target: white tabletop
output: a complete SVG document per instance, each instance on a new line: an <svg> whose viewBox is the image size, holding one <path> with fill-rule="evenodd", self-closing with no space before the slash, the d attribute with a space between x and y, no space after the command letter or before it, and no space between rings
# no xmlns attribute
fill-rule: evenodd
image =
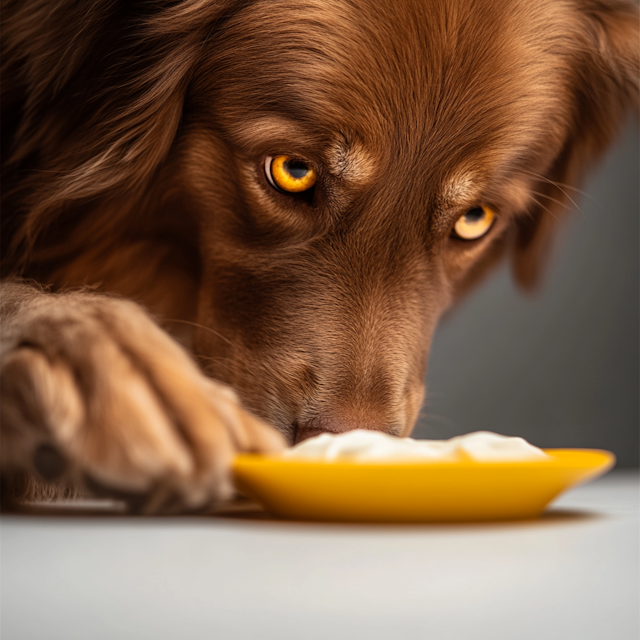
<svg viewBox="0 0 640 640"><path fill-rule="evenodd" d="M639 569L638 474L619 470L594 483L568 493L539 521L500 524L387 526L310 524L231 518L40 517L17 515L3 517L1 537L2 640L244 639L305 640L451 639L496 640L638 640Z"/></svg>

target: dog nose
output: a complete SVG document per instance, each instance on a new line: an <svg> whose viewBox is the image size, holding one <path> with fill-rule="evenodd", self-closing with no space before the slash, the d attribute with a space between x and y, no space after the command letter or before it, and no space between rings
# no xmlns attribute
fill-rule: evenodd
<svg viewBox="0 0 640 640"><path fill-rule="evenodd" d="M358 419L350 419L333 416L321 416L298 424L295 434L294 443L296 444L305 440L319 435L323 433L339 434L356 429L360 429L384 431L386 426L378 420Z"/></svg>

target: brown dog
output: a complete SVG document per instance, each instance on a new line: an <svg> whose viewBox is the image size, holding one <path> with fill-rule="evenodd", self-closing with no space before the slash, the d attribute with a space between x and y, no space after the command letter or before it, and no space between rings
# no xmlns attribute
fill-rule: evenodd
<svg viewBox="0 0 640 640"><path fill-rule="evenodd" d="M638 10L619 0L230 0L132 1L13 0L3 9L3 198L2 466L4 494L31 496L86 485L142 494L146 511L195 509L229 493L228 464L235 450L269 451L307 436L362 427L409 435L421 405L429 342L440 314L505 255L510 253L519 283L532 287L567 192L615 135L629 108L638 104ZM190 349L208 377L145 309Z"/></svg>

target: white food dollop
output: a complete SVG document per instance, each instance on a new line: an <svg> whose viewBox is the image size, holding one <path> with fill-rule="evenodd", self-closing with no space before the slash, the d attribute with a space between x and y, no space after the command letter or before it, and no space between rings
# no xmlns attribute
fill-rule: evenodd
<svg viewBox="0 0 640 640"><path fill-rule="evenodd" d="M521 437L510 437L488 432L482 431L455 437L448 440L418 440L393 436L376 431L358 429L335 435L327 433L308 439L285 451L282 455L289 459L335 461L439 461L453 462L467 460L492 462L505 461L540 460L549 457L542 450L530 444Z"/></svg>

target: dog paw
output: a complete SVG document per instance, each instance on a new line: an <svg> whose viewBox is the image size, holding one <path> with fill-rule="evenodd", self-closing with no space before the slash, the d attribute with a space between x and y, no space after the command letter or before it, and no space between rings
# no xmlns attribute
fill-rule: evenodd
<svg viewBox="0 0 640 640"><path fill-rule="evenodd" d="M58 296L46 295L5 330L1 375L2 407L2 467L28 471L47 481L72 482L96 493L125 499L147 514L199 510L231 495L230 463L238 451L274 452L285 446L280 434L241 408L232 390L204 376L184 350L135 303L96 295L79 294Z"/></svg>

